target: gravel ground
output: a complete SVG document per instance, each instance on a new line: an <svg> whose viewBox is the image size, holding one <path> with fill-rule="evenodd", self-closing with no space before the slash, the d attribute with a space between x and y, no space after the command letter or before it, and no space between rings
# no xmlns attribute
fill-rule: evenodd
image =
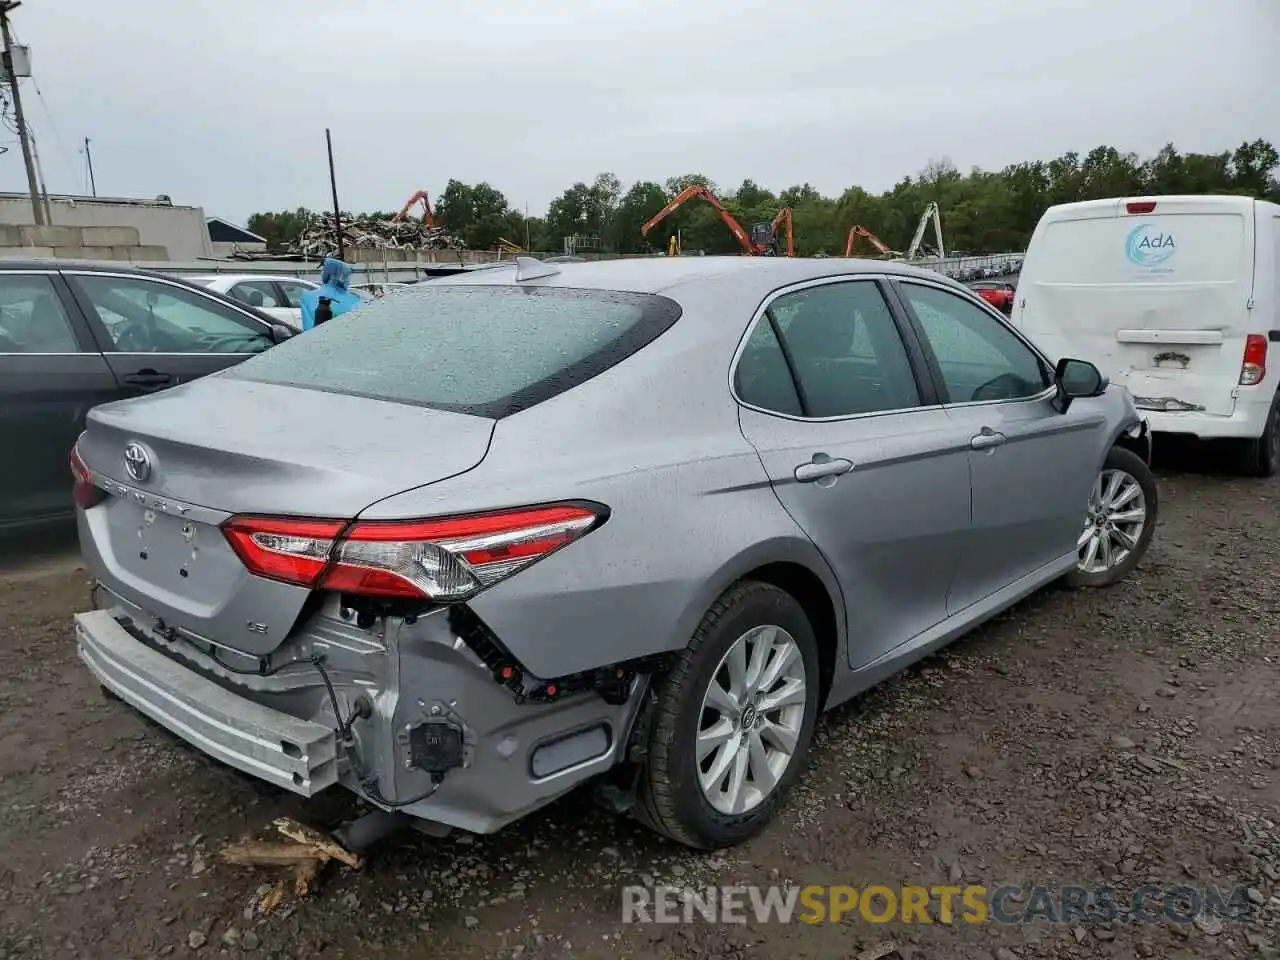
<svg viewBox="0 0 1280 960"><path fill-rule="evenodd" d="M55 543L43 556L12 546L0 585L0 960L31 957L412 957L625 958L880 958L882 942L909 958L1276 957L1280 941L1280 711L1272 694L1280 671L1279 483L1196 473L1186 464L1161 471L1162 521L1148 559L1127 582L1104 592L1045 591L935 657L821 720L808 775L777 823L759 839L722 855L696 856L596 810L577 794L493 837L409 838L385 847L363 871L330 869L311 898L263 917L252 906L270 875L217 862L217 850L230 839L263 833L283 813L330 828L355 810L343 795L306 803L262 789L179 748L118 704L106 702L75 657L68 617L87 602L86 574ZM624 925L619 887L654 882L679 885L772 883L1110 885L1127 892L1148 882L1247 888L1256 905L1248 920L1148 925L1132 923L871 925L857 916L839 924Z"/></svg>

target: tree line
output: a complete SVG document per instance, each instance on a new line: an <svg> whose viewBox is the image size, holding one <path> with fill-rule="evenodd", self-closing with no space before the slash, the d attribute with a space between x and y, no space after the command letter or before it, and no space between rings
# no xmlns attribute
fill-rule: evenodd
<svg viewBox="0 0 1280 960"><path fill-rule="evenodd" d="M963 174L947 159L932 161L916 175L906 177L878 196L854 185L837 197L826 197L807 182L775 193L749 179L734 188L721 188L701 173L672 177L663 182L639 181L625 190L616 174L602 173L589 184L578 181L552 202L544 217L528 217L512 207L503 193L488 183L467 184L452 178L433 204L437 223L472 249L491 249L505 241L536 252L561 252L570 236L579 252L638 253L662 251L678 229L685 252L700 250L708 254L739 253L736 241L708 204L693 199L644 237L639 229L679 192L694 183L708 187L742 225L772 220L782 206L792 208L797 256L842 255L849 227L861 224L895 250L905 250L928 202L939 203L946 250L976 254L1023 250L1045 207L1064 202L1146 194L1240 194L1280 202L1280 155L1271 143L1260 139L1217 154L1180 153L1171 142L1148 160L1102 145L1083 155L1071 151L1053 160L1016 163L996 172L975 168ZM249 218L248 229L266 238L272 250L283 250L295 241L315 214L302 208L278 213L256 213ZM390 217L390 213L378 212L361 216Z"/></svg>

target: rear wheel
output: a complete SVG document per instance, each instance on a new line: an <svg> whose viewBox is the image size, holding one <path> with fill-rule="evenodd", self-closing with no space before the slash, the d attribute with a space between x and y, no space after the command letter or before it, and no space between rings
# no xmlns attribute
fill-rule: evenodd
<svg viewBox="0 0 1280 960"><path fill-rule="evenodd" d="M658 686L648 757L641 778L637 816L650 827L685 845L700 849L715 849L741 842L763 829L802 770L819 705L819 668L817 644L810 623L798 601L782 590L761 582L745 581L728 590L706 614L685 651Z"/></svg>
<svg viewBox="0 0 1280 960"><path fill-rule="evenodd" d="M1136 454L1122 447L1112 447L1091 490L1082 530L1077 542L1078 556L1076 569L1065 577L1068 586L1097 587L1112 585L1130 573L1146 553L1154 533L1158 510L1158 492L1153 474L1147 464Z"/></svg>
<svg viewBox="0 0 1280 960"><path fill-rule="evenodd" d="M1267 478L1274 476L1280 469L1280 393L1272 402L1262 434L1259 438L1243 442L1241 446L1241 465L1245 472L1252 476Z"/></svg>

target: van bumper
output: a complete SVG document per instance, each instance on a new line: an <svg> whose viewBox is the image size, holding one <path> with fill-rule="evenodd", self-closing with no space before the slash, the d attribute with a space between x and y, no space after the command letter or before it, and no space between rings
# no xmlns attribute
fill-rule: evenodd
<svg viewBox="0 0 1280 960"><path fill-rule="evenodd" d="M1192 436L1203 440L1220 439L1256 439L1263 434L1270 407L1270 396L1263 400L1252 402L1238 401L1234 412L1229 416L1216 416L1199 412L1179 412L1161 411L1139 408L1142 415L1148 419L1152 432Z"/></svg>

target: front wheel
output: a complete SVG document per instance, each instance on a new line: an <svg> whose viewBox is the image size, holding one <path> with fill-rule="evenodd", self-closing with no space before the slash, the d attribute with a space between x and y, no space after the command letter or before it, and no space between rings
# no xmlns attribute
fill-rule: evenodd
<svg viewBox="0 0 1280 960"><path fill-rule="evenodd" d="M742 841L763 830L801 771L819 707L819 657L814 631L801 605L787 593L766 583L744 581L729 589L706 614L685 651L656 689L655 717L635 815L650 827L685 845L698 849L720 849Z"/></svg>
<svg viewBox="0 0 1280 960"><path fill-rule="evenodd" d="M1075 587L1097 587L1108 586L1126 577L1144 557L1153 536L1158 512L1158 491L1151 469L1138 455L1122 447L1112 447L1092 487L1082 530L1077 542L1078 554L1076 569L1066 576L1066 584Z"/></svg>

